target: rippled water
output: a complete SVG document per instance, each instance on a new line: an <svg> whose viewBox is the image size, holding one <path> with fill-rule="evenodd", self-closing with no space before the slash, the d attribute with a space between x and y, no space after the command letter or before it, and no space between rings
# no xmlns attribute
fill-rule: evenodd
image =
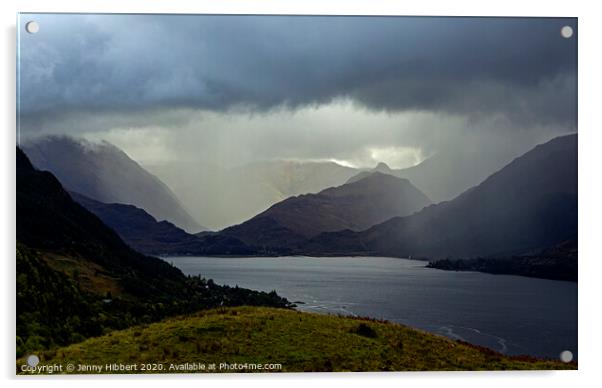
<svg viewBox="0 0 602 388"><path fill-rule="evenodd" d="M216 283L267 291L275 290L281 295L297 303L299 309L319 312L382 318L453 338L488 347L507 354L525 354L556 359L561 351L570 350L577 355L577 283L470 272L452 272L426 268L424 262L391 258L367 257L319 258L305 257L247 258L169 257L164 260L173 263L187 274L197 274L214 279Z"/></svg>

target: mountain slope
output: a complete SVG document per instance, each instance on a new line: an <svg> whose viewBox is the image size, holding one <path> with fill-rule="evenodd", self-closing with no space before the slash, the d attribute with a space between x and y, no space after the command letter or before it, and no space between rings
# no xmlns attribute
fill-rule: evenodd
<svg viewBox="0 0 602 388"><path fill-rule="evenodd" d="M245 255L257 253L252 249L235 237L221 236L212 232L200 232L198 236L203 236L202 240L196 235L190 234L166 221L158 221L145 211L132 205L116 204L107 204L93 200L77 193L72 192L71 197L98 217L109 226L131 247L141 253L155 255Z"/></svg>
<svg viewBox="0 0 602 388"><path fill-rule="evenodd" d="M144 210L131 205L117 204L106 204L89 198L77 193L71 192L70 194L74 200L101 219L106 225L110 227L131 247L137 251L146 254L175 255L200 253L199 248L200 242L197 237L188 233L167 221L158 221Z"/></svg>
<svg viewBox="0 0 602 388"><path fill-rule="evenodd" d="M205 163L201 164L179 163L148 167L171 187L194 217L213 230L220 230L229 226L241 223L264 211L273 205L289 197L309 193L316 193L326 188L341 185L350 177L356 174L357 170L331 162L270 161L229 168Z"/></svg>
<svg viewBox="0 0 602 388"><path fill-rule="evenodd" d="M366 176L370 173L376 171L407 179L428 196L435 203L451 200L469 188L478 184L512 160L512 157L521 154L502 147L490 147L485 149L480 146L472 147L468 146L460 150L450 150L433 155L415 166L402 169L392 169L382 162L372 170L360 172L347 182L353 182Z"/></svg>
<svg viewBox="0 0 602 388"><path fill-rule="evenodd" d="M289 198L274 205L264 212L242 224L225 229L219 234L236 237L247 244L258 247L281 248L285 247L289 248L321 233L346 229L358 231L362 230L396 216L406 216L430 204L430 200L407 180L380 173L373 173L360 181L326 189L316 194L308 194Z"/></svg>
<svg viewBox="0 0 602 388"><path fill-rule="evenodd" d="M22 151L17 147L16 173L17 301L17 355L78 341L112 330L161 319L168 316L221 305L256 304L260 305L287 306L287 302L276 295L217 285L199 277L187 277L181 271L162 260L140 254L129 247L97 217L75 202L50 172L36 170Z"/></svg>
<svg viewBox="0 0 602 388"><path fill-rule="evenodd" d="M407 217L397 217L359 233L348 231L336 233L326 233L316 237L304 247L305 253L322 254L337 254L347 252L400 256L424 256L432 258L489 256L514 254L544 249L577 236L577 134L557 138L536 147L453 200L430 206L415 214Z"/></svg>
<svg viewBox="0 0 602 388"><path fill-rule="evenodd" d="M102 202L132 204L145 210L159 220L167 220L188 231L197 232L203 229L184 209L170 189L156 177L145 170L118 148L107 142L93 143L65 136L52 136L38 139L24 145L24 150L30 157L32 162L37 168L50 171L63 183L68 190L80 193L88 197Z"/></svg>
<svg viewBox="0 0 602 388"><path fill-rule="evenodd" d="M153 295L153 290L162 291L159 287L172 288L171 281L180 281L183 277L180 271L170 266L161 260L144 256L134 251L125 244L116 233L105 225L96 217L81 206L74 202L55 177L49 172L35 170L25 154L17 148L17 240L31 248L59 252L69 255L84 256L98 264L109 266L116 273L132 273L133 279L125 285L132 286L139 280L143 283L144 292ZM153 282L146 283L146 278L152 278ZM156 281L158 277L166 282Z"/></svg>

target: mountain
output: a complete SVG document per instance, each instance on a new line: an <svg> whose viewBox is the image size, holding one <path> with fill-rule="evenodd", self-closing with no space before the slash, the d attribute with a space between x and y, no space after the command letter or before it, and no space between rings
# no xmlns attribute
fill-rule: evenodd
<svg viewBox="0 0 602 388"><path fill-rule="evenodd" d="M131 205L117 204L106 204L89 198L74 192L69 193L73 199L99 218L108 226L112 228L128 245L137 251L145 254L164 255L180 255L200 253L199 249L200 241L197 237L188 233L167 221L158 221L144 210Z"/></svg>
<svg viewBox="0 0 602 388"><path fill-rule="evenodd" d="M148 167L171 187L194 217L213 230L220 230L229 226L241 223L264 211L273 205L289 197L309 193L316 193L326 188L344 184L352 176L359 171L333 162L302 162L276 160L278 161L261 162L230 168L209 164L180 162Z"/></svg>
<svg viewBox="0 0 602 388"><path fill-rule="evenodd" d="M394 170L389 167L386 163L380 161L375 168L367 170L362 171L348 179L346 182L347 184L356 182L361 180L375 173L385 174L393 176L398 176L396 175L400 170Z"/></svg>
<svg viewBox="0 0 602 388"><path fill-rule="evenodd" d="M188 233L167 221L158 221L145 211L132 205L116 204L106 204L86 197L80 194L71 192L73 199L99 218L119 234L126 243L137 251L145 254L156 255L245 255L252 254L256 252L241 241L234 237L220 236L212 232L200 232L199 235L204 237L202 241L196 236Z"/></svg>
<svg viewBox="0 0 602 388"><path fill-rule="evenodd" d="M251 246L272 250L287 249L321 233L347 229L358 231L363 230L396 216L405 216L417 211L430 204L430 200L407 180L376 172L359 181L323 190L316 194L307 194L289 198L274 205L264 212L241 224L222 230L219 235L234 237Z"/></svg>
<svg viewBox="0 0 602 388"><path fill-rule="evenodd" d="M133 325L156 321L172 315L187 313L210 307L245 304L287 306L288 302L277 295L218 285L199 277L189 277L165 261L138 253L125 244L113 230L108 227L97 217L75 202L51 172L36 170L21 149L17 148L16 158L17 318L17 355L80 341L86 338Z"/></svg>
<svg viewBox="0 0 602 388"><path fill-rule="evenodd" d="M302 250L304 254L354 254L426 257L431 258L504 256L538 251L567 240L575 239L577 235L577 134L556 138L529 151L486 179L480 184L469 189L453 200L429 206L417 213L407 217L397 217L361 232L346 231L320 234L305 244Z"/></svg>
<svg viewBox="0 0 602 388"><path fill-rule="evenodd" d="M132 204L145 210L155 218L169 221L188 231L197 232L204 229L189 215L169 188L156 177L148 172L117 147L107 142L96 143L64 136L49 136L28 142L22 147L37 168L50 171L63 183L68 190L77 192L104 203L115 203Z"/></svg>
<svg viewBox="0 0 602 388"><path fill-rule="evenodd" d="M132 272L132 279L124 284L124 287L134 287L130 293L136 294L143 289L145 294L152 295L156 291L160 293L173 287L172 282L182 280L181 272L161 260L144 256L134 251L125 244L116 233L105 225L95 216L73 201L69 194L63 188L60 182L49 172L36 170L22 151L17 148L17 240L31 248L62 253L66 255L81 256L102 266L110 267L110 271L119 276ZM152 282L148 281L152 277Z"/></svg>
<svg viewBox="0 0 602 388"><path fill-rule="evenodd" d="M436 154L415 166L397 171L394 175L408 179L431 197L435 203L453 199L467 189L480 183L492 173L511 161L512 157L497 150L475 148L457 152L449 151Z"/></svg>
<svg viewBox="0 0 602 388"><path fill-rule="evenodd" d="M349 179L348 183L356 181L373 172L380 172L407 179L423 192L436 203L453 199L467 189L480 183L491 174L511 161L513 156L521 154L512 152L514 149L510 150L503 147L496 148L466 147L460 151L456 150L449 150L437 153L417 165L403 169L391 169L385 163L381 163L371 170L360 172Z"/></svg>

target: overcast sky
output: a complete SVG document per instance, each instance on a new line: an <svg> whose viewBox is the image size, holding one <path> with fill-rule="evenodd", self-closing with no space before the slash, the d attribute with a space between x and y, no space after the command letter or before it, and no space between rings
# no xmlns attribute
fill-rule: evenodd
<svg viewBox="0 0 602 388"><path fill-rule="evenodd" d="M233 165L268 159L336 160L343 164L365 167L384 161L397 168L412 165L435 153L479 147L502 147L519 151L557 135L576 131L577 24L575 19L537 19L374 17L62 15L21 15L21 23L36 19L41 28L37 34L20 33L19 61L20 77L20 122L22 139L43 134L68 134L112 141L142 163L153 164L182 160ZM569 40L559 34L564 25L571 25L575 33Z"/></svg>

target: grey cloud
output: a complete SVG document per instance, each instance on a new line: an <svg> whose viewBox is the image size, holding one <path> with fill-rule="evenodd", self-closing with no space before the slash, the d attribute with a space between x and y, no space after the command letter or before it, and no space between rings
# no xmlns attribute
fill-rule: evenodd
<svg viewBox="0 0 602 388"><path fill-rule="evenodd" d="M473 117L501 115L521 126L555 124L573 128L576 124L576 37L564 40L558 31L566 23L576 29L576 19L560 18L550 19L452 18L196 16L85 15L22 15L24 19L35 17L42 27L37 35L22 34L20 53L20 102L22 128L39 131L50 121L60 118L112 113L112 117L136 113L143 116L152 110L199 109L222 111L241 109L264 111L284 106L291 109L329 103L338 98L349 98L370 109L389 111L425 110Z"/></svg>

